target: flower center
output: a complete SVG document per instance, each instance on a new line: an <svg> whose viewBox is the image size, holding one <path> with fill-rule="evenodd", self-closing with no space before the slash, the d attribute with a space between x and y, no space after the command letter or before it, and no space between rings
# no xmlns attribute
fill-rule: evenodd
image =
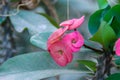
<svg viewBox="0 0 120 80"><path fill-rule="evenodd" d="M75 43L78 42L74 39L73 38L72 43Z"/></svg>
<svg viewBox="0 0 120 80"><path fill-rule="evenodd" d="M63 53L63 51L62 50L58 50L58 53L62 55Z"/></svg>

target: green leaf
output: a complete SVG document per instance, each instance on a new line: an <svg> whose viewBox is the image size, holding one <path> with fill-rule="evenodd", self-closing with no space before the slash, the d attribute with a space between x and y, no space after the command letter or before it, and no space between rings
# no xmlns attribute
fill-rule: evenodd
<svg viewBox="0 0 120 80"><path fill-rule="evenodd" d="M94 72L96 71L96 63L92 61L88 60L78 60L78 63L85 65L85 66Z"/></svg>
<svg viewBox="0 0 120 80"><path fill-rule="evenodd" d="M34 45L45 50L47 50L47 42L48 38L52 32L47 32L45 33L40 33L35 35L31 37L30 42Z"/></svg>
<svg viewBox="0 0 120 80"><path fill-rule="evenodd" d="M0 15L0 25L4 20L5 22L6 17L1 17Z"/></svg>
<svg viewBox="0 0 120 80"><path fill-rule="evenodd" d="M57 22L53 19L51 19L53 18L44 13L40 13L41 15L45 17L57 28L59 28L59 26Z"/></svg>
<svg viewBox="0 0 120 80"><path fill-rule="evenodd" d="M103 9L107 7L108 5L109 7L108 1L106 0L97 0L98 4L100 9Z"/></svg>
<svg viewBox="0 0 120 80"><path fill-rule="evenodd" d="M67 67L60 67L57 65L55 63L51 58L49 54L46 52L33 52L35 53L30 53L22 55L17 56L12 58L8 60L0 66L0 80L37 80L50 77L66 73L66 74L69 73L92 73L89 71L78 71L74 69L77 67L71 68L70 65L71 67L70 63Z"/></svg>
<svg viewBox="0 0 120 80"><path fill-rule="evenodd" d="M19 2L21 0L10 0L10 2Z"/></svg>
<svg viewBox="0 0 120 80"><path fill-rule="evenodd" d="M115 16L120 22L120 14L119 16L120 12L119 8L120 10L120 5L115 5L117 6L112 7L106 14L104 18L105 21L108 21L110 18Z"/></svg>
<svg viewBox="0 0 120 80"><path fill-rule="evenodd" d="M115 64L118 64L116 65L120 66L120 57L118 56L114 56L114 60Z"/></svg>
<svg viewBox="0 0 120 80"><path fill-rule="evenodd" d="M104 80L119 80L120 78L120 73L116 73L111 75L106 79Z"/></svg>
<svg viewBox="0 0 120 80"><path fill-rule="evenodd" d="M105 47L107 50L110 45L111 44L116 40L116 35L112 28L106 23L107 22L102 21L100 27L96 33L97 34L94 34L92 38L90 40L100 43L102 46L103 44L104 49Z"/></svg>
<svg viewBox="0 0 120 80"><path fill-rule="evenodd" d="M111 26L115 32L118 37L120 37L120 22L118 21L116 17L114 17L112 22L111 25Z"/></svg>
<svg viewBox="0 0 120 80"><path fill-rule="evenodd" d="M120 24L120 14L119 16L120 12L119 8L120 10L120 5L115 5L117 6L112 7L106 14L104 18L104 19L107 23L110 19L111 18L113 18L110 24L110 25L113 29L118 37L120 37L120 33L119 35L120 31L120 26L119 28Z"/></svg>
<svg viewBox="0 0 120 80"><path fill-rule="evenodd" d="M50 31L49 32L51 31L52 32L56 30L56 28L44 17L36 13L30 11L20 10L20 11L17 15L13 16L10 16L10 19L12 23L13 24L15 29L17 30L15 31L21 32L25 29L27 28L30 34L33 35L37 33L46 32Z"/></svg>
<svg viewBox="0 0 120 80"><path fill-rule="evenodd" d="M90 16L89 23L88 24L90 33L93 34L95 34L97 31L100 25L101 17L102 19L102 14L103 10L99 10L97 11Z"/></svg>

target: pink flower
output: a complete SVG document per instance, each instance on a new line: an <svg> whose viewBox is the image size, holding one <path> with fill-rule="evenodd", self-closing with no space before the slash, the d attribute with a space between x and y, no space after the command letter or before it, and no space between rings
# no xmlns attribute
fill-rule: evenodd
<svg viewBox="0 0 120 80"><path fill-rule="evenodd" d="M120 38L116 41L115 46L115 52L117 56L120 56Z"/></svg>
<svg viewBox="0 0 120 80"><path fill-rule="evenodd" d="M84 43L84 39L82 35L77 31L74 31L74 32L67 34L63 37L64 44L65 44L73 51L71 52L76 52L80 50L80 49L83 45Z"/></svg>
<svg viewBox="0 0 120 80"><path fill-rule="evenodd" d="M48 50L50 53L50 54L56 63L61 66L65 66L69 63L71 62L73 57L72 52L69 48L65 46L62 40L60 40L56 42L49 46Z"/></svg>
<svg viewBox="0 0 120 80"><path fill-rule="evenodd" d="M49 38L48 40L48 44L51 44L59 40L60 40L61 36L65 33L65 31L69 28L67 27L63 28L60 28L53 33Z"/></svg>
<svg viewBox="0 0 120 80"><path fill-rule="evenodd" d="M68 20L61 23L60 26L68 27L68 30L72 30L77 28L81 26L84 21L84 16L80 17L82 18L76 19Z"/></svg>

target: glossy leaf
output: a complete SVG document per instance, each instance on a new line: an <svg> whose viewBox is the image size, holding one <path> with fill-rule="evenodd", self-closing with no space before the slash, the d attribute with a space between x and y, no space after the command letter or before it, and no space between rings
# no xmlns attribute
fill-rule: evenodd
<svg viewBox="0 0 120 80"><path fill-rule="evenodd" d="M46 52L33 52L35 53L30 53L22 55L17 56L12 58L8 60L0 66L0 80L37 80L50 77L62 74L73 73L92 73L88 71L80 71L74 70L73 67L71 71L70 69L71 68L70 66L72 65L68 65L68 66L64 68L57 66L53 60L51 59L50 55ZM75 66L74 67L75 69Z"/></svg>
<svg viewBox="0 0 120 80"><path fill-rule="evenodd" d="M119 8L120 10L120 5L115 5L117 6L112 7L106 14L104 18L105 21L108 22L109 22L110 18L114 18L112 19L110 24L113 29L118 37L120 37L120 33L119 35L120 31L120 26L119 28L120 24L120 14L119 16L120 12Z"/></svg>
<svg viewBox="0 0 120 80"><path fill-rule="evenodd" d="M108 1L106 0L97 0L98 4L100 9L103 9L107 7L108 5L109 7Z"/></svg>
<svg viewBox="0 0 120 80"><path fill-rule="evenodd" d="M100 43L102 46L103 44L104 49L105 47L107 50L111 43L112 44L116 39L116 35L112 28L105 22L103 21L100 26L100 27L96 33L94 36L93 34L93 36L90 40Z"/></svg>
<svg viewBox="0 0 120 80"><path fill-rule="evenodd" d="M45 50L47 50L47 42L48 38L52 32L47 32L45 33L40 33L35 35L31 37L30 42L34 45Z"/></svg>
<svg viewBox="0 0 120 80"><path fill-rule="evenodd" d="M78 60L78 63L85 65L85 66L94 72L96 71L96 63L92 61L88 60Z"/></svg>
<svg viewBox="0 0 120 80"><path fill-rule="evenodd" d="M103 10L99 10L97 11L90 16L89 23L88 24L90 33L93 34L95 34L97 31L100 25L102 14Z"/></svg>
<svg viewBox="0 0 120 80"><path fill-rule="evenodd" d="M42 32L46 32L51 31L51 32L57 29L44 17L36 13L30 11L20 10L20 11L17 15L13 16L10 16L11 21L14 26L14 28L15 28L17 32L21 32L25 29L27 28L30 34L33 34L31 35Z"/></svg>
<svg viewBox="0 0 120 80"><path fill-rule="evenodd" d="M120 78L120 73L116 73L111 75L106 79L104 80L119 80Z"/></svg>

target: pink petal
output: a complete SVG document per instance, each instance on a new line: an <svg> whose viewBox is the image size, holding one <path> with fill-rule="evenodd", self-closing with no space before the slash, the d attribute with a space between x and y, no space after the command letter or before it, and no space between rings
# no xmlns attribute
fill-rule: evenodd
<svg viewBox="0 0 120 80"><path fill-rule="evenodd" d="M69 27L69 30L72 30L77 28L81 26L84 21L84 16L82 16L82 17L78 19L74 19L74 23Z"/></svg>
<svg viewBox="0 0 120 80"><path fill-rule="evenodd" d="M73 24L74 20L73 18L72 20L68 20L61 23L60 26L65 26L63 27L68 26L69 26Z"/></svg>
<svg viewBox="0 0 120 80"><path fill-rule="evenodd" d="M120 56L120 38L116 41L115 46L115 52L117 56Z"/></svg>
<svg viewBox="0 0 120 80"><path fill-rule="evenodd" d="M84 43L84 39L82 35L77 31L76 32L76 36L77 42L75 44L71 44L75 47L78 48L82 47Z"/></svg>
<svg viewBox="0 0 120 80"><path fill-rule="evenodd" d="M62 22L60 25L61 26L67 27L68 25L68 30L72 30L77 28L81 26L84 21L84 17L86 16L82 16L81 18L77 19L73 19Z"/></svg>
<svg viewBox="0 0 120 80"><path fill-rule="evenodd" d="M67 50L63 42L62 44L62 41L58 41L54 43L48 48L48 49L52 57L57 64L61 66L65 66L70 62L72 61L72 55L73 57L71 50L70 52L68 48ZM60 49L63 53L61 54L59 53Z"/></svg>
<svg viewBox="0 0 120 80"><path fill-rule="evenodd" d="M74 32L67 34L63 37L64 44L65 44L70 48L72 52L76 52L80 50L80 49L83 45L84 44L84 40L82 36L78 31L74 31ZM72 40L75 40L76 42L77 43L72 43Z"/></svg>
<svg viewBox="0 0 120 80"><path fill-rule="evenodd" d="M59 40L60 40L61 36L65 33L66 30L67 32L68 27L64 27L66 28L60 28L52 34L51 35L48 39L47 45L48 45L49 48L49 44L50 45Z"/></svg>

